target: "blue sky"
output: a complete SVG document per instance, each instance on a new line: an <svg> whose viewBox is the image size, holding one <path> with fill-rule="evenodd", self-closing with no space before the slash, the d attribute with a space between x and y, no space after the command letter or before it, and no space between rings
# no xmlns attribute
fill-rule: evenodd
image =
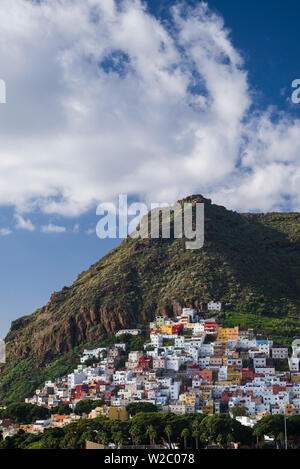
<svg viewBox="0 0 300 469"><path fill-rule="evenodd" d="M279 0L247 0L243 1L229 0L210 0L208 3L211 8L219 12L224 19L226 25L231 31L231 36L234 44L244 57L251 84L257 93L256 104L265 107L269 105L275 105L283 109L293 110L299 117L299 109L295 106L291 106L287 100L290 90L290 85L293 79L299 76L300 59L298 45L300 35L299 26L300 3L296 0L289 0L285 1ZM173 5L173 1L150 0L148 3L151 10L156 14L168 13L168 5ZM196 5L199 1L190 1L189 4Z"/></svg>
<svg viewBox="0 0 300 469"><path fill-rule="evenodd" d="M0 272L0 338L5 335L13 319L32 312L47 302L51 293L72 282L81 273L120 241L98 239L95 234L97 202L114 200L119 193L126 193L134 200L170 202L196 191L231 209L265 211L274 210L299 211L300 159L300 106L291 102L291 82L300 76L299 33L300 1L211 0L206 8L200 1L185 1L174 11L175 1L149 0L145 10L138 1L118 2L119 10L113 0L74 0L70 11L66 1L46 0L39 5L27 0L14 0L15 11L10 0L2 0L0 7L1 42L0 47L0 79L6 80L7 104L0 104Z"/></svg>

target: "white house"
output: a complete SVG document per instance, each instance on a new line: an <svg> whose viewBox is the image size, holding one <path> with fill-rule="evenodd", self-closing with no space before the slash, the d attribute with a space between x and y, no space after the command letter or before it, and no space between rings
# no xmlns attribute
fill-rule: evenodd
<svg viewBox="0 0 300 469"><path fill-rule="evenodd" d="M287 359L288 357L288 348L282 347L273 347L271 350L272 354L272 358L277 359Z"/></svg>
<svg viewBox="0 0 300 469"><path fill-rule="evenodd" d="M291 372L298 372L299 370L299 368L300 358L296 357L290 357L289 360L289 367Z"/></svg>
<svg viewBox="0 0 300 469"><path fill-rule="evenodd" d="M181 358L179 357L167 357L166 364L166 369L168 370L179 371L181 364Z"/></svg>
<svg viewBox="0 0 300 469"><path fill-rule="evenodd" d="M178 400L179 398L180 386L181 382L179 381L174 381L169 388L170 394L170 399L173 400Z"/></svg>
<svg viewBox="0 0 300 469"><path fill-rule="evenodd" d="M116 334L116 336L119 336L124 334L137 335L141 334L141 330L139 329L122 329L124 330L119 330Z"/></svg>
<svg viewBox="0 0 300 469"><path fill-rule="evenodd" d="M262 367L266 367L266 357L258 357L258 356L253 358L253 365L255 369L258 368Z"/></svg>
<svg viewBox="0 0 300 469"><path fill-rule="evenodd" d="M199 334L204 333L204 322L199 322L194 324L193 333L194 335L198 335Z"/></svg>
<svg viewBox="0 0 300 469"><path fill-rule="evenodd" d="M207 306L208 307L208 311L221 311L222 307L222 303L220 302L218 302L210 301Z"/></svg>
<svg viewBox="0 0 300 469"><path fill-rule="evenodd" d="M153 345L155 347L161 347L163 344L163 338L162 334L151 334L151 345Z"/></svg>
<svg viewBox="0 0 300 469"><path fill-rule="evenodd" d="M82 384L87 378L87 377L86 373L82 372L78 373L73 373L68 375L68 386L69 388L73 388L78 385Z"/></svg>

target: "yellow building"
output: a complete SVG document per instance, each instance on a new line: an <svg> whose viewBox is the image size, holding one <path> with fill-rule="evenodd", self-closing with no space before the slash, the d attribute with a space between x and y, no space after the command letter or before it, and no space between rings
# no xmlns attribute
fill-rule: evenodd
<svg viewBox="0 0 300 469"><path fill-rule="evenodd" d="M241 377L239 376L235 376L237 375L230 377L230 381L232 385L233 384L239 386L241 385Z"/></svg>
<svg viewBox="0 0 300 469"><path fill-rule="evenodd" d="M215 385L222 386L231 386L232 384L232 382L230 381L217 381L216 380Z"/></svg>
<svg viewBox="0 0 300 469"><path fill-rule="evenodd" d="M162 334L166 334L171 335L173 334L173 330L174 326L173 324L169 325L165 325L167 324L163 325L160 329L160 331Z"/></svg>
<svg viewBox="0 0 300 469"><path fill-rule="evenodd" d="M214 405L213 400L212 402L211 400L207 402L202 408L202 413L206 415L213 415L214 411Z"/></svg>
<svg viewBox="0 0 300 469"><path fill-rule="evenodd" d="M179 396L179 401L184 403L186 405L191 406L195 406L196 404L196 394L194 393L184 393Z"/></svg>
<svg viewBox="0 0 300 469"><path fill-rule="evenodd" d="M227 367L227 381L230 381L231 383L232 384L241 385L242 375L242 370L241 366L235 365L231 365Z"/></svg>
<svg viewBox="0 0 300 469"><path fill-rule="evenodd" d="M22 430L26 432L31 432L32 430L32 425L30 424L22 424L24 425L20 425L20 430Z"/></svg>
<svg viewBox="0 0 300 469"><path fill-rule="evenodd" d="M237 326L233 328L227 328L219 327L218 332L217 341L220 342L231 340L237 340L238 342L239 336L239 327Z"/></svg>
<svg viewBox="0 0 300 469"><path fill-rule="evenodd" d="M202 405L208 401L210 401L212 396L212 386L210 385L204 385L199 387L199 401Z"/></svg>
<svg viewBox="0 0 300 469"><path fill-rule="evenodd" d="M88 416L89 419L92 419L100 416L105 415L105 411L108 409L105 407L96 407L96 408L92 410Z"/></svg>

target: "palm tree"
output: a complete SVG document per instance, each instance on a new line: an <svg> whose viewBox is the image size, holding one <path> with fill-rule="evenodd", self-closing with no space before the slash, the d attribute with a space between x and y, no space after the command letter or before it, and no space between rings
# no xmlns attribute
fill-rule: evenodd
<svg viewBox="0 0 300 469"><path fill-rule="evenodd" d="M227 435L226 441L229 446L233 441L234 443L234 438L233 433L232 435L231 433Z"/></svg>
<svg viewBox="0 0 300 469"><path fill-rule="evenodd" d="M280 448L284 448L284 446L285 436L283 432L280 432L278 435L277 439L278 439L279 442L280 440Z"/></svg>
<svg viewBox="0 0 300 469"><path fill-rule="evenodd" d="M226 446L227 436L225 434L219 433L216 439L216 441L217 445L218 445L224 448Z"/></svg>
<svg viewBox="0 0 300 469"><path fill-rule="evenodd" d="M181 436L184 440L184 449L188 448L187 447L187 438L188 438L190 433L188 428L184 428L181 433Z"/></svg>
<svg viewBox="0 0 300 469"><path fill-rule="evenodd" d="M150 425L146 430L146 436L148 436L150 441L150 445L154 445L157 437L157 433L153 425Z"/></svg>
<svg viewBox="0 0 300 469"><path fill-rule="evenodd" d="M134 425L130 428L129 432L131 436L132 440L132 443L133 445L137 443L137 440L139 436L140 432L138 427Z"/></svg>
<svg viewBox="0 0 300 469"><path fill-rule="evenodd" d="M171 437L173 433L173 430L171 425L170 424L165 427L165 434L166 434L168 438L169 448L171 448Z"/></svg>
<svg viewBox="0 0 300 469"><path fill-rule="evenodd" d="M194 439L195 437L195 444L197 451L199 448L199 442L200 430L195 429L194 431L193 429L192 436Z"/></svg>
<svg viewBox="0 0 300 469"><path fill-rule="evenodd" d="M112 438L115 444L119 446L118 447L123 443L124 443L124 438L121 431L117 431L112 434Z"/></svg>
<svg viewBox="0 0 300 469"><path fill-rule="evenodd" d="M194 420L192 424L193 431L192 435L195 439L196 448L198 451L199 447L199 443L200 429L200 424L199 420Z"/></svg>
<svg viewBox="0 0 300 469"><path fill-rule="evenodd" d="M110 440L109 439L108 434L105 432L103 432L99 437L101 443L105 446L107 446L108 445Z"/></svg>

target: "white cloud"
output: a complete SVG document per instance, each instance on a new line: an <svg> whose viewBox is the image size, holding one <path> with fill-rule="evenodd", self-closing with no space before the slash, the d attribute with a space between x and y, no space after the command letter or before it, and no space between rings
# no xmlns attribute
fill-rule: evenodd
<svg viewBox="0 0 300 469"><path fill-rule="evenodd" d="M173 28L168 28L148 13L138 0L124 0L121 4L113 0L45 0L41 3L25 0L2 0L0 8L1 37L0 41L1 73L7 84L7 104L0 109L0 205L12 204L21 212L39 209L45 213L76 217L100 201L110 200L120 193L136 194L147 199L173 201L188 194L199 192L233 208L266 210L289 203L289 208L300 209L299 190L300 164L297 155L299 144L299 124L280 114L274 120L269 110L260 114L249 114L252 96L242 58L233 45L221 18L200 3L196 9L173 7Z"/></svg>
<svg viewBox="0 0 300 469"><path fill-rule="evenodd" d="M300 195L299 191L300 183L300 120L293 121L286 116L282 116L278 121L274 120L274 113L271 109L251 120L245 130L247 139L241 159L240 167L233 174L233 180L231 184L227 183L224 189L215 194L215 200L229 206L233 205L239 208L266 211L273 211L293 209L299 211L300 203Z"/></svg>
<svg viewBox="0 0 300 469"><path fill-rule="evenodd" d="M42 232L47 233L62 233L66 232L66 228L63 226L61 226L50 223L51 224L45 225L44 224L41 228Z"/></svg>
<svg viewBox="0 0 300 469"><path fill-rule="evenodd" d="M12 234L12 230L11 230L7 228L0 228L0 236L7 236L11 234Z"/></svg>
<svg viewBox="0 0 300 469"><path fill-rule="evenodd" d="M30 231L34 231L35 229L35 227L29 218L26 219L24 218L19 214L15 214L15 219L16 217L17 222L15 226L18 229L22 229Z"/></svg>

